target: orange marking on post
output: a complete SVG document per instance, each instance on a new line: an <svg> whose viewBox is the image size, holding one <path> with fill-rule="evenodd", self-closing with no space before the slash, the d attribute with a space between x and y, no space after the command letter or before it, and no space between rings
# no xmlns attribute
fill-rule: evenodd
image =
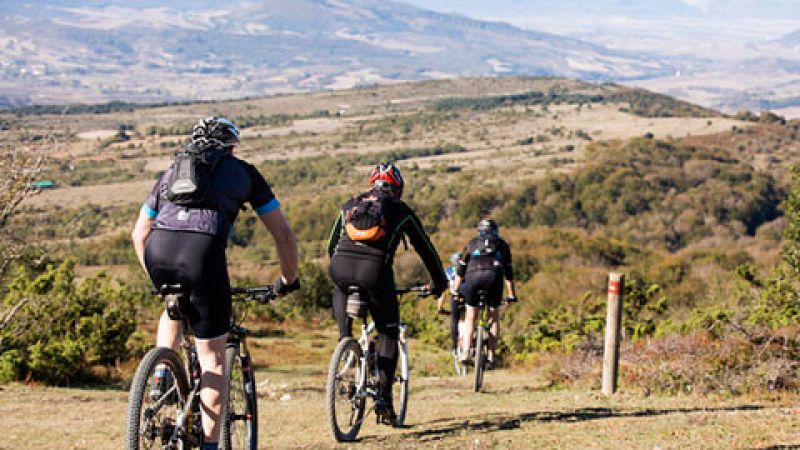
<svg viewBox="0 0 800 450"><path fill-rule="evenodd" d="M609 284L608 293L617 295L621 293L621 283L618 281L610 281Z"/></svg>

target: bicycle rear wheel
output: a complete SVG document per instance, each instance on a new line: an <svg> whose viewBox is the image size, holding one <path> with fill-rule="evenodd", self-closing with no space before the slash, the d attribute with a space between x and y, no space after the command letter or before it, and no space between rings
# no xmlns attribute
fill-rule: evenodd
<svg viewBox="0 0 800 450"><path fill-rule="evenodd" d="M340 341L335 350L330 362L326 393L326 403L330 427L335 439L339 442L354 441L362 424L365 411L365 397L359 396L359 391L361 379L361 358L363 354L361 347L355 339L349 338Z"/></svg>
<svg viewBox="0 0 800 450"><path fill-rule="evenodd" d="M475 347L475 352L474 363L475 367L474 388L474 392L479 392L481 388L483 379L486 357L487 347L485 339L485 329L482 325L477 328Z"/></svg>
<svg viewBox="0 0 800 450"><path fill-rule="evenodd" d="M249 356L239 353L239 344L229 344L226 349L226 361L229 379L229 393L227 401L224 405L221 416L223 420L220 437L220 449L227 450L257 450L257 400L255 378L251 362Z"/></svg>
<svg viewBox="0 0 800 450"><path fill-rule="evenodd" d="M127 425L125 444L127 450L150 449L161 449L163 444L168 442L174 431L176 418L187 400L189 390L183 363L179 355L169 348L158 347L149 351L141 361L135 373L129 395L126 421ZM157 368L159 369L159 377L154 376Z"/></svg>
<svg viewBox="0 0 800 450"><path fill-rule="evenodd" d="M407 343L403 342L398 342L398 349L399 353L398 362L394 382L392 386L392 395L396 416L397 416L395 425L400 426L404 424L408 407L409 377L410 374L407 347Z"/></svg>

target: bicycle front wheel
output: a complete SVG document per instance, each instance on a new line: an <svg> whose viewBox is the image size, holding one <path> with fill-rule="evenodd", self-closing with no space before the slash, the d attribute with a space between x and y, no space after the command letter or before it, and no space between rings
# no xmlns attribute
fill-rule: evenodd
<svg viewBox="0 0 800 450"><path fill-rule="evenodd" d="M244 355L239 352L239 345L229 345L226 349L226 365L228 372L229 389L227 402L224 404L221 416L223 420L220 437L220 448L226 450L257 450L257 399L254 373L249 355Z"/></svg>
<svg viewBox="0 0 800 450"><path fill-rule="evenodd" d="M487 344L485 338L485 329L482 325L477 328L475 347L474 365L475 367L474 386L474 391L479 392L481 388L482 384L485 366L487 348Z"/></svg>
<svg viewBox="0 0 800 450"><path fill-rule="evenodd" d="M395 411L397 417L396 422L396 426L402 426L405 421L408 405L409 383L409 373L410 375L407 347L407 343L403 342L398 342L398 347L399 355L395 378L392 387L392 395Z"/></svg>
<svg viewBox="0 0 800 450"><path fill-rule="evenodd" d="M340 341L335 350L330 362L326 393L326 402L330 428L337 442L354 441L362 425L365 409L365 397L361 396L361 361L363 353L361 348L356 340L349 338Z"/></svg>
<svg viewBox="0 0 800 450"><path fill-rule="evenodd" d="M183 363L179 355L169 348L158 347L149 351L140 363L135 373L129 395L126 423L127 425L125 444L127 450L152 449L160 449L168 443L175 429L175 421L186 402L189 390Z"/></svg>

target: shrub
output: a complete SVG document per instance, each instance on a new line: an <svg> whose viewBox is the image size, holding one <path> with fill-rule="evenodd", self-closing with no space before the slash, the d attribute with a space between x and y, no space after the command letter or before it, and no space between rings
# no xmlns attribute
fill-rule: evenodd
<svg viewBox="0 0 800 450"><path fill-rule="evenodd" d="M136 326L134 301L135 295L132 291L115 286L111 279L102 274L76 282L73 275L74 262L68 261L56 267L50 266L38 274L23 269L9 285L3 303L6 307L18 306L17 312L0 331L0 380L24 379L37 380L52 384L67 384L85 378L91 366L113 364L130 356L127 343Z"/></svg>

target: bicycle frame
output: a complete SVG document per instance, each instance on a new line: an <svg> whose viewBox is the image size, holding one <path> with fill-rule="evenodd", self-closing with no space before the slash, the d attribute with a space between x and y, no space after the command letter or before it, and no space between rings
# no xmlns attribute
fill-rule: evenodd
<svg viewBox="0 0 800 450"><path fill-rule="evenodd" d="M478 319L476 323L477 327L484 327L488 332L489 328L489 324L488 311L489 309L482 300L479 304L478 308L480 308L480 312L478 316Z"/></svg>
<svg viewBox="0 0 800 450"><path fill-rule="evenodd" d="M186 438L191 439L194 435L194 431L192 428L192 420L187 420L193 416L198 405L200 389L202 388L201 376L196 349L191 339L190 334L191 328L186 315L178 311L181 321L182 328L181 339L181 347L183 352L184 360L188 362L188 366L184 367L189 385L190 391L187 397L187 401L177 418L175 424L172 434L168 443L169 446L176 446L180 437L180 433L185 427L186 431ZM176 297L173 304L173 308L181 308L183 299L182 297ZM200 445L199 439L196 443L193 442L189 445ZM171 318L174 312L168 312ZM174 385L172 389L178 389ZM185 295L183 294L176 294L179 296Z"/></svg>
<svg viewBox="0 0 800 450"><path fill-rule="evenodd" d="M180 346L183 354L184 368L189 385L187 400L175 421L174 428L165 448L176 448L181 438L185 440L189 446L199 446L202 439L202 429L199 434L195 428L195 419L200 412L199 403L200 391L202 387L201 371L188 317L183 311L186 293L182 292L163 295L170 318L181 322L181 341ZM246 328L236 324L236 317L231 315L231 329L225 346L238 346L243 362L249 362L250 354L246 339L248 332ZM273 295L273 291L269 288L244 288L231 290L234 295L249 295L267 300ZM151 408L157 411L170 395L165 395ZM243 364L244 376L248 378L254 376L249 370L250 364ZM173 386L166 394L171 394L178 386Z"/></svg>
<svg viewBox="0 0 800 450"><path fill-rule="evenodd" d="M368 323L362 324L360 336L358 342L363 351L360 360L360 372L358 394L360 397L377 396L377 389L373 386L368 386L367 381L367 376L369 369L367 364L370 357L377 354L377 349L370 350L370 336L375 329L375 324L373 320ZM407 352L407 344L406 335L407 325L401 322L398 325L399 334L398 341L402 346L404 352ZM401 374L404 379L407 379L409 374L407 367L401 367Z"/></svg>

